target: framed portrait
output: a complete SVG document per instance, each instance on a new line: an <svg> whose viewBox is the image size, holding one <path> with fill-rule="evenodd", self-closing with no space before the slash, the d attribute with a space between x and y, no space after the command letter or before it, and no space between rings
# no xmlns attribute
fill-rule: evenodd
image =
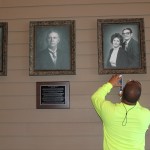
<svg viewBox="0 0 150 150"><path fill-rule="evenodd" d="M68 109L70 106L70 85L69 81L59 81L55 82L36 82L36 108L39 109Z"/></svg>
<svg viewBox="0 0 150 150"><path fill-rule="evenodd" d="M101 74L142 74L146 73L146 65L145 42L144 23L144 19L142 18L131 18L127 19L98 19L97 21L97 25L98 57L98 73Z"/></svg>
<svg viewBox="0 0 150 150"><path fill-rule="evenodd" d="M75 21L73 20L58 20L54 21L34 21L30 22L29 41L29 74L32 75L72 75L76 74L76 70L75 51Z"/></svg>
<svg viewBox="0 0 150 150"><path fill-rule="evenodd" d="M0 22L0 76L6 76L7 74L7 50L8 36L8 23L6 22Z"/></svg>

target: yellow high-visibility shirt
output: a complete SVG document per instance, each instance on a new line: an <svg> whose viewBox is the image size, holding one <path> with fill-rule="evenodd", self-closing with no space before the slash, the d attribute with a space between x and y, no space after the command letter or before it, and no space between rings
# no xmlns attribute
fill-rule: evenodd
<svg viewBox="0 0 150 150"><path fill-rule="evenodd" d="M96 111L102 120L103 122L103 127L104 137L103 146L104 150L144 150L145 148L145 134L149 127L150 123L150 110L141 106L138 101L135 105L128 105L121 102L119 103L113 103L110 101L105 99L106 95L111 91L112 87L111 83L108 82L98 89L91 97L93 105Z"/></svg>

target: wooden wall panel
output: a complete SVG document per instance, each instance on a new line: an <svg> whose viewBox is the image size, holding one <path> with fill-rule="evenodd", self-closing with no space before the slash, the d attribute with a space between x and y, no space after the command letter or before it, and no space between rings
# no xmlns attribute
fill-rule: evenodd
<svg viewBox="0 0 150 150"><path fill-rule="evenodd" d="M69 17L71 18L67 17L61 18L62 17L54 18L49 17L47 18L36 18L38 19L33 18L29 19L31 18L27 18L21 19L23 18L17 19L8 19L9 23L9 28L7 29L11 32L12 31L21 32L21 31L25 32L29 31L29 25L30 21L49 21L54 20L52 21L59 20L73 20L73 18L76 22L76 29L79 30L79 29L86 30L96 29L97 27L97 19L118 19L118 16L113 16L113 18L112 18L109 16L103 16L105 17L97 16L92 16L80 17L76 16L78 17ZM144 22L145 28L148 28L150 25L150 21L149 23L150 16L146 15L148 16L137 15L136 17L136 15L132 17L129 18L144 18ZM121 17L124 18L124 17L125 16ZM8 20L6 19L5 19L6 21ZM127 16L126 17L127 19Z"/></svg>
<svg viewBox="0 0 150 150"><path fill-rule="evenodd" d="M59 123L59 125L56 123L38 123L40 124L32 123L25 123L27 124L19 123L12 123L11 125L7 123L4 123L0 125L0 136L18 136L23 137L36 136L34 137L41 136L47 136L51 137L56 136L78 136L79 134L83 136L101 136L99 131L102 126L102 124L98 123L89 123L88 125L85 123ZM56 132L57 129L59 129L59 132ZM18 131L16 134L16 130ZM42 128L43 130L40 129Z"/></svg>
<svg viewBox="0 0 150 150"><path fill-rule="evenodd" d="M58 1L60 0L51 1L47 0L43 0L41 5L41 0L32 1L28 0L26 2L23 0L0 0L1 7L16 7L35 6L44 5L48 6L47 5L51 6L56 5L79 5L83 4L85 5L90 4L88 5L95 4L113 4L111 3L115 4L120 3L122 4L127 3L135 3L133 4L140 3L146 3L150 1L148 0L142 0L144 1L138 0L131 0L133 1L129 0L124 1L116 0L107 0L103 1L95 0L86 0L88 1L82 0L78 0L71 2L73 1L64 0Z"/></svg>
<svg viewBox="0 0 150 150"><path fill-rule="evenodd" d="M103 135L102 128L102 123L94 110L91 101L91 96L95 90L109 79L111 75L98 75L98 58L97 35L97 19L138 18L144 18L146 52L147 74L124 74L124 80L133 79L139 80L142 84L143 90L140 102L143 106L150 108L150 104L149 100L150 94L149 90L150 80L150 8L150 4L149 0L128 0L124 1L116 0L75 0L77 1L69 0L35 0L0 0L0 21L8 22L8 76L0 76L0 150L67 150L102 150ZM29 76L29 25L30 21L50 21L53 20L76 20L76 75L41 76ZM42 81L70 81L70 109L36 109L36 83ZM114 88L107 98L112 100L114 102L119 102L118 92L118 88ZM150 145L149 141L150 137L150 131L148 131L146 137L146 150L150 150Z"/></svg>
<svg viewBox="0 0 150 150"><path fill-rule="evenodd" d="M30 110L26 109L28 110L0 110L0 115L1 119L0 122L3 123L3 122L8 123L27 123L25 122L32 123L37 123L37 124L42 122L47 123L45 122L54 123L52 122L59 123L63 122L68 123L84 123L99 122L99 120L93 109L55 109L53 110L52 108L51 110L45 109L44 110L38 109ZM57 130L56 132L58 132Z"/></svg>
<svg viewBox="0 0 150 150"><path fill-rule="evenodd" d="M45 6L41 5L40 7L15 7L9 8L11 7L1 8L0 11L0 18L3 19L7 19L16 18L14 19L27 18L43 18L43 16L47 18L50 17L54 18L61 17L80 17L87 16L87 11L88 12L90 12L88 15L89 16L112 16L112 12L114 15L124 16L137 15L144 15L149 13L149 9L150 5L149 3L132 3L128 4L128 3L123 4L117 3L119 4L103 4L99 5L95 4L89 5L71 5L73 6L67 5L63 5ZM9 11L12 13L5 13ZM56 10L60 10L56 12ZM132 9L135 8L136 6L136 9ZM27 11L26 12L26 13L23 12ZM3 15L4 13L5 15L5 16ZM112 11L107 11L110 10Z"/></svg>
<svg viewBox="0 0 150 150"><path fill-rule="evenodd" d="M25 57L29 58L29 44L25 44L21 43L23 44L9 44L8 47L8 51L9 49L8 53L8 57Z"/></svg>
<svg viewBox="0 0 150 150"><path fill-rule="evenodd" d="M101 148L102 140L101 142L98 136L82 136L80 137L76 136L72 137L68 136L61 136L55 137L57 136L52 137L48 137L44 136L45 137L40 136L38 137L11 137L7 138L7 142L5 137L1 138L0 139L0 144L2 149L9 149L11 146L11 149L22 149L22 147L25 149L30 149L32 146L32 149L42 149L46 150L50 149L57 150L63 147L65 150L69 150L71 148L72 150L81 149L82 146L82 150L92 150L90 149L98 150L100 146ZM85 143L87 144L82 144ZM41 142L42 141L44 142Z"/></svg>

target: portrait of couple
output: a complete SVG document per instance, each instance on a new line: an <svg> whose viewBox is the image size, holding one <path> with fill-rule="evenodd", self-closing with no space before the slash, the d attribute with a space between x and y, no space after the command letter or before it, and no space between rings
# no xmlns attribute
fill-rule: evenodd
<svg viewBox="0 0 150 150"><path fill-rule="evenodd" d="M114 73L121 74L130 74L141 73L145 73L147 72L146 67L146 61L145 46L144 19L142 18L121 18L117 19L97 19L97 27L98 57L98 73L101 74L110 74Z"/></svg>
<svg viewBox="0 0 150 150"><path fill-rule="evenodd" d="M111 44L109 50L107 50L107 56L105 59L105 67L108 68L114 69L117 68L138 68L141 66L140 53L140 43L138 37L138 30L135 30L137 29L129 26L129 25L126 27L124 26L121 31L121 33L116 31L110 35L110 42Z"/></svg>

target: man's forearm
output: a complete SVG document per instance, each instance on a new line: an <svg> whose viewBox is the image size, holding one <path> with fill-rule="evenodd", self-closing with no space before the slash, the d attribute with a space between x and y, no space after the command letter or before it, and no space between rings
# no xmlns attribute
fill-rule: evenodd
<svg viewBox="0 0 150 150"><path fill-rule="evenodd" d="M98 106L99 107L103 102L104 100L105 102L105 98L108 93L109 93L113 86L112 85L112 84L108 82L108 83L105 84L101 87L92 95L91 100L92 98L92 102L95 108L96 107Z"/></svg>

